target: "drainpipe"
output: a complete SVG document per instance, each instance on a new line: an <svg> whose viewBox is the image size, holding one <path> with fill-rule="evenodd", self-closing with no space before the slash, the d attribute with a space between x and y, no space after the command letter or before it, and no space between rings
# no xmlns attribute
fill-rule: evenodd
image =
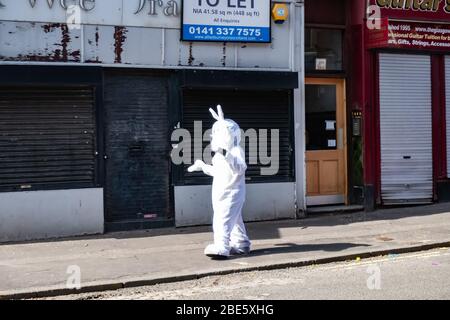
<svg viewBox="0 0 450 320"><path fill-rule="evenodd" d="M304 66L304 1L300 0L291 4L291 11L293 14L291 21L291 30L293 30L293 44L292 48L293 66L292 70L298 73L298 80L299 88L294 90L294 121L295 143L295 192L296 218L302 218L306 216L306 176L305 153L305 137L304 133L305 125L305 114L304 81L305 77Z"/></svg>

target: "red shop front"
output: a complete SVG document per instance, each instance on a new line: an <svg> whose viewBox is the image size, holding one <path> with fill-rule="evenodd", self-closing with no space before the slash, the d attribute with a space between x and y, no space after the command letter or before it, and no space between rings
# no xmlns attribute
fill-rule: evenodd
<svg viewBox="0 0 450 320"><path fill-rule="evenodd" d="M363 112L363 138L364 187L366 210L381 205L416 204L450 200L450 0L368 0L353 1L351 20L352 29L351 42L353 48L352 105Z"/></svg>

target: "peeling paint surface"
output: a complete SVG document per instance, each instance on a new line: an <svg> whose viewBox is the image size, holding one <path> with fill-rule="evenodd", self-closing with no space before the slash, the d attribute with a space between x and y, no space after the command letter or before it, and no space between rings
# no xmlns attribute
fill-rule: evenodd
<svg viewBox="0 0 450 320"><path fill-rule="evenodd" d="M73 39L80 37L80 30L71 30L64 24L16 23L0 22L0 60L5 61L28 61L51 62L81 62L81 48L74 43Z"/></svg>
<svg viewBox="0 0 450 320"><path fill-rule="evenodd" d="M97 25L82 25L78 28L71 28L62 23L48 23L26 22L0 21L0 61L25 61L86 63L91 64L117 64L139 66L161 67L232 68L290 70L291 52L291 46L289 24L279 25L274 25L272 31L272 44L261 44L186 42L180 41L180 29L130 27Z"/></svg>
<svg viewBox="0 0 450 320"><path fill-rule="evenodd" d="M127 31L126 27L117 26L115 27L114 38L114 46L115 58L114 63L122 63L122 60L123 46L126 39L126 35Z"/></svg>
<svg viewBox="0 0 450 320"><path fill-rule="evenodd" d="M156 6L156 15L149 15L150 5L150 1L145 0L143 9L137 13L136 12L139 7L140 0L96 0L94 10L88 12L81 10L80 23L84 25L96 25L149 27L180 28L180 22L179 11L177 16L166 16L163 9L169 5L168 0L164 0L164 7ZM60 4L62 0L54 0L53 4L50 8L48 3L53 1L47 0L37 0L34 7L30 5L29 0L2 0L1 2L6 6L0 12L0 21L27 22L39 22L50 21L54 23L66 23L68 13ZM66 0L67 5L74 5L78 7L79 0ZM179 9L181 6L181 0L176 0Z"/></svg>

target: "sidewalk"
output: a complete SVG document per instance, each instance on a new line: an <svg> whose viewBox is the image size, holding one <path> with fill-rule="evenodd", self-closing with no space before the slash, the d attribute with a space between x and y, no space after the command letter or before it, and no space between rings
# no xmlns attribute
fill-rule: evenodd
<svg viewBox="0 0 450 320"><path fill-rule="evenodd" d="M253 252L249 256L229 259L225 261L213 261L203 255L203 248L213 239L209 227L200 227L180 229L167 229L109 234L98 236L29 243L0 245L0 299L74 293L66 288L68 266L76 265L81 268L82 292L105 290L180 280L241 271L290 267L362 258L377 255L415 251L450 245L450 203L419 207L381 210L371 213L359 213L323 216L299 220L263 222L246 224L253 243Z"/></svg>

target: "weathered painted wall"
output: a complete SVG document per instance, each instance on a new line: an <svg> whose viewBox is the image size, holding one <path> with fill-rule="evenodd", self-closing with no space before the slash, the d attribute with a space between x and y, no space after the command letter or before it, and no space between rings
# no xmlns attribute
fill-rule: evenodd
<svg viewBox="0 0 450 320"><path fill-rule="evenodd" d="M102 233L104 226L103 197L103 189L97 188L95 189L84 189L49 191L16 192L0 193L0 242L20 241L38 239L88 234Z"/></svg>
<svg viewBox="0 0 450 320"><path fill-rule="evenodd" d="M288 25L274 26L272 31L273 43L269 44L252 44L180 42L180 29L168 29L110 26L102 26L86 25L79 28L71 29L65 24L51 23L18 22L0 21L0 61L66 62L133 65L141 65L159 67L195 67L273 69L291 70L290 58L291 51Z"/></svg>
<svg viewBox="0 0 450 320"><path fill-rule="evenodd" d="M35 22L70 23L77 24L127 26L173 28L180 28L181 4L181 0L66 0L0 0L0 20L9 21Z"/></svg>
<svg viewBox="0 0 450 320"><path fill-rule="evenodd" d="M285 218L296 218L295 201L295 183L268 183L266 184L248 184L246 188L246 202L243 209L243 216L245 221L254 221L271 220ZM175 203L176 225L177 227L193 225L211 224L213 213L211 195L211 185L207 186L179 186L175 187Z"/></svg>
<svg viewBox="0 0 450 320"><path fill-rule="evenodd" d="M265 69L296 71L294 64L294 26L301 23L293 13L289 19L296 19L294 24L289 21L281 25L272 23L272 44L214 43L184 42L180 41L180 1L165 1L155 7L154 14L150 14L150 1L146 0L144 8L140 11L140 0L132 1L112 0L105 1L96 0L94 9L89 11L78 9L79 15L76 24L66 23L71 21L69 11L62 8L59 1L54 1L51 9L46 1L36 1L33 8L27 0L20 1L0 0L6 6L0 9L0 62L62 62L113 65L129 67L139 66L165 68L191 67L200 68ZM78 1L68 0L67 4L78 4ZM291 3L291 8L294 12L294 1L287 1Z"/></svg>

